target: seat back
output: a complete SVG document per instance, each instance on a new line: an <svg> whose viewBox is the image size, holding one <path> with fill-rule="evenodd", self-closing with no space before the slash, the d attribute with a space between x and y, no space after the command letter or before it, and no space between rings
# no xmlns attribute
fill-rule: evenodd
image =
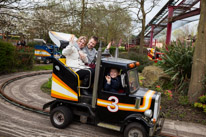
<svg viewBox="0 0 206 137"><path fill-rule="evenodd" d="M66 67L66 58L60 58L59 61L62 62Z"/></svg>
<svg viewBox="0 0 206 137"><path fill-rule="evenodd" d="M66 66L67 66L66 63L66 58L60 58L59 61L65 65ZM80 80L80 85L82 85L82 80ZM77 75L78 75L78 74L77 73Z"/></svg>

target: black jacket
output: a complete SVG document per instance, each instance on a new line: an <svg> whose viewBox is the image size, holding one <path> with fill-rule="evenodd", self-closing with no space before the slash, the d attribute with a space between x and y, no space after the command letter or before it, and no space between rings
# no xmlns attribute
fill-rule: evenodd
<svg viewBox="0 0 206 137"><path fill-rule="evenodd" d="M117 78L111 78L111 84L108 84L106 80L106 82L104 86L104 90L107 91L113 92L114 93L118 93L118 91L121 87L121 80L120 76L115 77Z"/></svg>

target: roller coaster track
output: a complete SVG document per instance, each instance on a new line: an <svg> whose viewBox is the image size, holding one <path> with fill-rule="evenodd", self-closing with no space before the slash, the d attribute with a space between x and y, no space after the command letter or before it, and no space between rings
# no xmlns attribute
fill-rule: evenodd
<svg viewBox="0 0 206 137"><path fill-rule="evenodd" d="M153 36L156 36L158 34L168 26L166 25L170 22L171 23L176 21L179 20L193 16L200 14L200 9L198 8L194 8L194 4L195 6L201 0L169 0L162 8L153 18L146 26L145 29L145 34L144 32L145 39L149 39L150 38L150 34L152 30L152 27L154 27L153 34ZM168 7L172 7L171 6L173 7L173 16L172 18L168 18L169 10L168 12ZM140 38L140 34L142 33L139 33L137 37L138 38Z"/></svg>

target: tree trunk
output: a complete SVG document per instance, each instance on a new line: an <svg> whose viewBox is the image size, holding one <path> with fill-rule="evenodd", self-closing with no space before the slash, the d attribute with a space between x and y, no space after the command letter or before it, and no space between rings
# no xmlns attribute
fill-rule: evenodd
<svg viewBox="0 0 206 137"><path fill-rule="evenodd" d="M146 14L144 10L144 0L141 0L141 5L142 19L142 30L140 36L140 45L139 54L143 54L144 39L145 26Z"/></svg>
<svg viewBox="0 0 206 137"><path fill-rule="evenodd" d="M85 10L85 0L82 0L82 5L81 18L81 22L80 31L80 35L82 35L84 26L84 22Z"/></svg>
<svg viewBox="0 0 206 137"><path fill-rule="evenodd" d="M206 69L206 22L206 1L204 0L202 0L201 3L201 8L199 24L198 29L197 40L195 44L195 49L193 59L192 71L188 94L189 98L189 101L192 103L198 100L198 97L202 95L205 91L203 84L203 80L205 79Z"/></svg>
<svg viewBox="0 0 206 137"><path fill-rule="evenodd" d="M140 36L140 46L139 53L142 54L143 54L144 40L145 24L145 20L142 20L142 30Z"/></svg>

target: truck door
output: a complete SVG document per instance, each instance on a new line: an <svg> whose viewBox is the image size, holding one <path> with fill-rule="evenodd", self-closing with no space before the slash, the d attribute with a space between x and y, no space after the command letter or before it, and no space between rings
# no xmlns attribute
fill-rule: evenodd
<svg viewBox="0 0 206 137"><path fill-rule="evenodd" d="M125 109L120 109L120 105L134 104L135 100L134 98L134 100L130 98L129 97L126 93L127 92L127 88L120 89L118 93L110 92L112 91L107 91L104 89L104 85L106 81L105 78L105 74L106 76L108 72L104 70L108 70L106 68L102 68L101 72L105 72L104 73L100 73L100 81L98 90L97 107L97 113L99 120L99 121L109 123L118 123L124 120L125 116L129 114L127 113L131 113Z"/></svg>

